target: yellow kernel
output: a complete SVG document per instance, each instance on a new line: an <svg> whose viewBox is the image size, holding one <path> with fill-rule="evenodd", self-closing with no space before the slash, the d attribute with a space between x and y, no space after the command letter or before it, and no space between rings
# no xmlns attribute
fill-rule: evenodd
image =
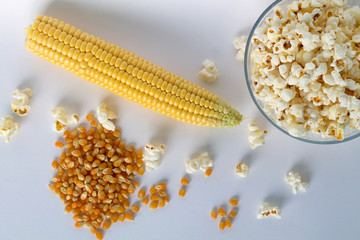
<svg viewBox="0 0 360 240"><path fill-rule="evenodd" d="M119 223L120 222L123 222L125 218L125 215L122 213L121 213L118 218Z"/></svg>
<svg viewBox="0 0 360 240"><path fill-rule="evenodd" d="M97 127L98 124L97 123L95 120L92 120L91 123L91 127L95 127L93 128Z"/></svg>
<svg viewBox="0 0 360 240"><path fill-rule="evenodd" d="M83 222L78 221L78 222L75 223L75 227L77 228L81 228L83 226Z"/></svg>
<svg viewBox="0 0 360 240"><path fill-rule="evenodd" d="M137 205L133 205L132 207L131 205L131 210L133 213L137 213L139 211L140 207Z"/></svg>
<svg viewBox="0 0 360 240"><path fill-rule="evenodd" d="M135 188L139 188L139 182L135 180L132 182L132 183Z"/></svg>
<svg viewBox="0 0 360 240"><path fill-rule="evenodd" d="M231 198L228 202L230 206L237 206L238 204L238 200L234 198L232 200Z"/></svg>
<svg viewBox="0 0 360 240"><path fill-rule="evenodd" d="M181 184L185 186L187 186L189 183L189 179L187 177L183 177L181 180Z"/></svg>
<svg viewBox="0 0 360 240"><path fill-rule="evenodd" d="M62 148L64 145L62 142L58 141L56 143L55 141L55 146L59 148Z"/></svg>
<svg viewBox="0 0 360 240"><path fill-rule="evenodd" d="M151 201L158 201L159 200L159 196L157 195L151 195L150 198Z"/></svg>
<svg viewBox="0 0 360 240"><path fill-rule="evenodd" d="M212 174L212 168L208 168L207 170L206 168L205 174L206 179L208 177Z"/></svg>
<svg viewBox="0 0 360 240"><path fill-rule="evenodd" d="M106 230L110 228L111 226L111 222L109 221L105 221L103 224L103 229Z"/></svg>
<svg viewBox="0 0 360 240"><path fill-rule="evenodd" d="M225 222L225 224L227 228L231 228L232 224L230 218L227 218Z"/></svg>
<svg viewBox="0 0 360 240"><path fill-rule="evenodd" d="M166 190L159 190L158 195L161 197L165 197L167 195L165 191Z"/></svg>
<svg viewBox="0 0 360 240"><path fill-rule="evenodd" d="M149 206L149 209L153 210L157 208L158 206L158 201L152 201Z"/></svg>
<svg viewBox="0 0 360 240"><path fill-rule="evenodd" d="M112 223L116 223L118 220L118 216L115 214L114 214L110 217L110 220Z"/></svg>
<svg viewBox="0 0 360 240"><path fill-rule="evenodd" d="M178 194L180 197L184 197L186 193L185 189L181 187L178 193Z"/></svg>
<svg viewBox="0 0 360 240"><path fill-rule="evenodd" d="M95 235L97 236L95 237L99 240L102 240L103 238L103 233L98 230L97 230Z"/></svg>
<svg viewBox="0 0 360 240"><path fill-rule="evenodd" d="M165 206L165 202L164 199L160 198L162 199L159 199L158 207L161 208L163 208Z"/></svg>
<svg viewBox="0 0 360 240"><path fill-rule="evenodd" d="M145 197L147 198L143 198L141 202L142 205L147 205L149 202L149 198Z"/></svg>
<svg viewBox="0 0 360 240"><path fill-rule="evenodd" d="M129 212L127 212L124 214L124 218L127 220L132 221L134 218L133 214Z"/></svg>
<svg viewBox="0 0 360 240"><path fill-rule="evenodd" d="M220 230L224 230L226 225L226 223L224 219L222 218L219 223L219 228Z"/></svg>
<svg viewBox="0 0 360 240"><path fill-rule="evenodd" d="M223 208L219 208L218 211L218 215L222 216L222 217L226 216L226 213L224 209Z"/></svg>
<svg viewBox="0 0 360 240"><path fill-rule="evenodd" d="M229 215L231 218L235 218L237 215L237 211L235 210L231 210L229 214Z"/></svg>
<svg viewBox="0 0 360 240"><path fill-rule="evenodd" d="M216 219L217 217L217 211L216 210L212 210L210 214L213 219Z"/></svg>
<svg viewBox="0 0 360 240"><path fill-rule="evenodd" d="M90 122L94 119L94 115L92 114L87 114L86 119L86 120Z"/></svg>
<svg viewBox="0 0 360 240"><path fill-rule="evenodd" d="M141 189L142 190L139 190L138 194L138 198L139 200L144 198L146 194L145 190Z"/></svg>
<svg viewBox="0 0 360 240"><path fill-rule="evenodd" d="M152 186L149 191L150 191L151 194L156 194L157 193L157 189L153 186Z"/></svg>
<svg viewBox="0 0 360 240"><path fill-rule="evenodd" d="M71 153L72 155L76 157L80 157L81 156L81 152L78 150L73 150Z"/></svg>
<svg viewBox="0 0 360 240"><path fill-rule="evenodd" d="M166 189L167 186L166 183L160 183L156 185L155 188L155 189L159 190L163 190Z"/></svg>

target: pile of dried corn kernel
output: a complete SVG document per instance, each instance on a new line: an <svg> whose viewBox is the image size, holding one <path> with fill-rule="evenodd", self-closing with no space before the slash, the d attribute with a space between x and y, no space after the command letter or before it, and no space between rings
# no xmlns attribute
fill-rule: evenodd
<svg viewBox="0 0 360 240"><path fill-rule="evenodd" d="M211 218L216 219L217 219L218 215L222 218L220 220L219 223L219 229L224 231L225 227L230 228L232 227L232 223L231 219L234 219L237 215L237 210L238 200L235 198L233 198L228 201L228 204L233 207L233 209L227 214L224 208L220 207L218 210L214 209L212 210L210 214Z"/></svg>
<svg viewBox="0 0 360 240"><path fill-rule="evenodd" d="M78 127L77 130L69 131L64 132L65 145L60 142L54 144L58 147L65 147L58 161L52 161L52 167L56 173L48 187L65 203L65 212L71 212L75 221L75 227L79 228L84 226L90 228L91 233L95 234L98 240L103 238L103 233L101 226L105 230L109 228L111 224L118 221L133 220L133 213L138 212L140 207L136 205L130 207L129 195L135 192L135 188L139 187L139 183L133 179L137 175L143 175L145 170L143 163L141 150L135 152L134 146L126 146L124 142L120 139L121 134L120 130L109 131L105 129L95 121L93 114L88 114L86 119L91 122L92 127L88 130L82 126Z"/></svg>
<svg viewBox="0 0 360 240"><path fill-rule="evenodd" d="M150 193L150 197L146 196L146 190L142 189L138 191L138 200L141 200L141 205L145 205L149 204L149 209L153 210L159 207L159 208L163 208L166 204L168 204L170 200L167 194L166 190L167 186L166 183L163 183L163 182L151 187L149 191Z"/></svg>

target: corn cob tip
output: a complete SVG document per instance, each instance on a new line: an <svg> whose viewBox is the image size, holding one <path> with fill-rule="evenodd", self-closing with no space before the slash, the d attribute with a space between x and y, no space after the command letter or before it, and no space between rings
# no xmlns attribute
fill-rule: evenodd
<svg viewBox="0 0 360 240"><path fill-rule="evenodd" d="M237 126L242 122L243 116L236 110L232 108L231 107L229 114L224 116L223 121L223 127L233 127Z"/></svg>

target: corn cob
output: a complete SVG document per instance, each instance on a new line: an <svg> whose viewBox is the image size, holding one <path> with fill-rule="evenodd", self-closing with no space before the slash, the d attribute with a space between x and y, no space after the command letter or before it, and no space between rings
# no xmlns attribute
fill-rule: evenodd
<svg viewBox="0 0 360 240"><path fill-rule="evenodd" d="M242 115L214 94L139 57L134 54L106 41L84 32L71 25L57 19L46 16L38 16L26 31L26 48L35 54L53 63L70 71L80 77L96 84L115 94L162 114L184 122L203 126L218 127L227 127L239 125L242 120Z"/></svg>

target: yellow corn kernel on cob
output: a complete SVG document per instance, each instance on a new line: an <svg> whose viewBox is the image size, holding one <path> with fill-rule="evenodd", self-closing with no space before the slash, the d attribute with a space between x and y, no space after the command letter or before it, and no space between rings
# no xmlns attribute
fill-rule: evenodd
<svg viewBox="0 0 360 240"><path fill-rule="evenodd" d="M35 54L49 61L70 71L80 77L96 84L113 93L140 104L144 107L151 109L157 112L181 121L203 126L220 127L237 126L242 120L242 115L235 110L231 106L214 94L139 57L134 54L106 41L84 32L71 25L57 19L46 16L37 16L33 23L26 31L26 48Z"/></svg>

